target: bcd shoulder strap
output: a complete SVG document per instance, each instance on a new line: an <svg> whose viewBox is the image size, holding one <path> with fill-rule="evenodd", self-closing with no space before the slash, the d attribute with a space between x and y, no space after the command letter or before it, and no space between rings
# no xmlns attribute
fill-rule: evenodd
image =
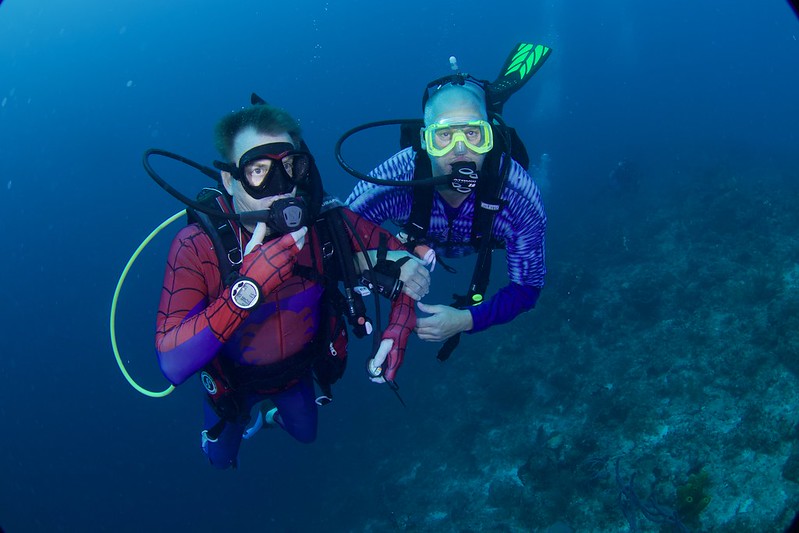
<svg viewBox="0 0 799 533"><path fill-rule="evenodd" d="M493 224L496 216L505 205L502 196L513 161L510 155L516 139L520 147L519 152L525 163L525 169L528 162L526 150L513 129L509 128L508 139L512 146L502 146L500 150L494 149L487 157L484 164L489 170L493 179L484 181L478 180L475 202L475 211L472 227L471 240L478 254L467 294L463 295L454 294L453 306L462 309L482 303L490 281L493 249L505 245L493 239ZM461 334L458 333L447 340L437 354L437 359L441 361L448 359L459 343Z"/></svg>
<svg viewBox="0 0 799 533"><path fill-rule="evenodd" d="M188 223L198 223L211 240L217 257L221 278L226 286L232 283L237 275L242 259L242 252L238 236L238 226L231 220L220 216L216 217L191 208L187 208ZM197 201L215 210L230 214L233 210L225 194L215 188L205 188L198 194Z"/></svg>

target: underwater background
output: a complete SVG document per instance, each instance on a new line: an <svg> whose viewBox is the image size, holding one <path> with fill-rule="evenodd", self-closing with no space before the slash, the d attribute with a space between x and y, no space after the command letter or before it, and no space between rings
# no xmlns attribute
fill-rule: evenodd
<svg viewBox="0 0 799 533"><path fill-rule="evenodd" d="M0 525L10 532L315 531L598 531L781 531L799 508L799 170L799 22L784 0L639 2L631 0L403 2L343 1L258 2L5 0L0 8ZM238 471L211 469L200 449L202 389L195 378L164 399L149 399L130 388L116 366L108 335L110 302L121 270L141 239L182 206L148 178L140 162L145 149L158 146L209 165L214 158L211 130L221 115L248 104L252 90L299 118L329 191L344 198L356 183L335 162L333 147L342 132L366 121L418 117L425 83L449 73L449 55L476 77L494 79L507 54L519 40L544 44L554 49L547 63L505 107L505 120L518 129L531 155L549 216L546 285L536 309L503 326L465 337L448 363L435 361L437 346L413 338L398 378L405 408L388 389L368 382L362 369L371 343L352 341L349 372L335 388L336 401L321 410L319 438L313 445L299 445L281 431L263 432L242 446ZM182 219L161 233L135 263L120 296L116 330L122 356L137 381L154 390L166 387L154 354L154 323L168 245ZM358 135L343 147L349 164L366 171L398 150L398 131L386 127ZM465 290L472 262L457 261L458 277L436 269L427 303L449 303L452 292ZM189 196L210 180L171 162L155 161L165 178ZM498 251L491 288L507 282ZM620 160L632 168L627 180L610 175Z"/></svg>

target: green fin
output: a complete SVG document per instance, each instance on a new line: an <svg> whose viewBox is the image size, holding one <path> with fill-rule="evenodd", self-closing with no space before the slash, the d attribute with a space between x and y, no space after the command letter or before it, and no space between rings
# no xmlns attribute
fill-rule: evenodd
<svg viewBox="0 0 799 533"><path fill-rule="evenodd" d="M551 55L551 48L546 46L527 43L518 43L514 50L510 53L503 66L498 77L489 86L489 105L494 112L501 113L504 103L530 79Z"/></svg>

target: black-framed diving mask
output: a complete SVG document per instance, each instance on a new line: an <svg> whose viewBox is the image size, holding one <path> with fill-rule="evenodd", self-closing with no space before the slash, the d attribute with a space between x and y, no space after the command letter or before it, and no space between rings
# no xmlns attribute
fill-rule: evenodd
<svg viewBox="0 0 799 533"><path fill-rule="evenodd" d="M296 150L291 143L280 142L260 145L249 150L242 155L237 165L215 161L214 166L220 170L229 172L234 179L240 182L244 190L253 198L258 199L290 193L296 187L302 187L307 184L310 179L313 166L313 157L309 152L302 150Z"/></svg>

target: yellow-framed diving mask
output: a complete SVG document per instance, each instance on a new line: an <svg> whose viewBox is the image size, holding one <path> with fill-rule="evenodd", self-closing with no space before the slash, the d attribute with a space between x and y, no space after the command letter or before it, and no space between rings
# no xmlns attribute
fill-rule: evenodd
<svg viewBox="0 0 799 533"><path fill-rule="evenodd" d="M471 120L473 121L438 123L431 124L421 129L422 146L431 156L440 157L450 152L461 142L469 149L478 154L485 154L493 148L493 132L490 124L484 120Z"/></svg>

